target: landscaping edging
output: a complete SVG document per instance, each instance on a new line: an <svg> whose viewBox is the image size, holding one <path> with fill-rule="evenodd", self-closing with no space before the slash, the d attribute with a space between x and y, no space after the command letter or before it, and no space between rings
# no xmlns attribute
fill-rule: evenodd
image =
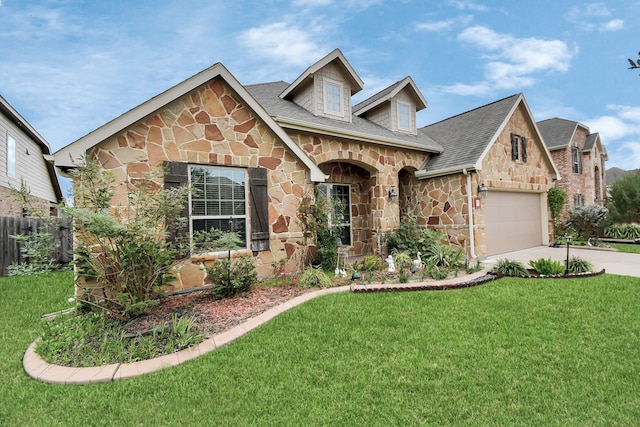
<svg viewBox="0 0 640 427"><path fill-rule="evenodd" d="M38 339L28 346L23 358L23 366L26 373L32 378L46 383L67 384L85 384L114 381L138 376L181 364L228 344L275 317L281 313L317 297L330 294L350 291L356 293L370 292L448 290L467 288L487 283L503 276L490 273L489 267L477 272L463 277L434 282L407 284L350 285L323 289L301 295L272 308L227 331L206 339L196 346L174 353L142 361L130 363L119 363L94 367L68 367L51 364L43 360L35 351ZM588 277L602 274L606 271L603 268L600 272L565 276L547 276L544 278L565 278Z"/></svg>

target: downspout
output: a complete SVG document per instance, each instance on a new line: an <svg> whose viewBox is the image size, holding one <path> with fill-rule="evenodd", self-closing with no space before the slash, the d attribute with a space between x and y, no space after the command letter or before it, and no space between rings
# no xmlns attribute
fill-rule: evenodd
<svg viewBox="0 0 640 427"><path fill-rule="evenodd" d="M475 252L474 224L473 219L472 189L471 182L471 175L465 168L461 171L466 177L467 195L468 217L468 221L470 241L470 254L472 259L477 259Z"/></svg>

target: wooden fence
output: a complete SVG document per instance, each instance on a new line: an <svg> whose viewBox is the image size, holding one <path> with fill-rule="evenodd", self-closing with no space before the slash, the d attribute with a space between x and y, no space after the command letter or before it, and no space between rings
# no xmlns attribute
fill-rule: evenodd
<svg viewBox="0 0 640 427"><path fill-rule="evenodd" d="M0 276L6 276L8 272L7 267L12 264L24 262L28 263L29 259L24 259L20 249L20 244L10 235L32 235L37 232L48 232L52 234L56 247L50 257L63 265L71 261L71 252L73 241L73 235L71 223L70 219L60 218L38 219L30 218L0 217Z"/></svg>

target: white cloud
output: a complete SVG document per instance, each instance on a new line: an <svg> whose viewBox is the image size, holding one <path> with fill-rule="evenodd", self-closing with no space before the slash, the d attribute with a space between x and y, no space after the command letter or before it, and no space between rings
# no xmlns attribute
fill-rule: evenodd
<svg viewBox="0 0 640 427"><path fill-rule="evenodd" d="M568 21L588 31L598 30L599 32L618 31L622 29L625 22L621 19L610 19L613 14L604 3L591 3L586 5L574 6L569 10L567 17Z"/></svg>
<svg viewBox="0 0 640 427"><path fill-rule="evenodd" d="M608 105L607 110L611 111L612 115L605 115L584 121L585 125L589 126L591 132L598 132L607 149L609 156L608 167L616 166L625 169L635 169L640 168L640 107L616 105Z"/></svg>
<svg viewBox="0 0 640 427"><path fill-rule="evenodd" d="M616 31L621 30L624 26L624 21L620 19L614 19L612 20L607 22L603 25L599 27L599 31L603 32L606 31Z"/></svg>
<svg viewBox="0 0 640 427"><path fill-rule="evenodd" d="M484 81L471 85L456 84L445 89L449 92L460 94L484 94L494 89L517 89L535 84L536 80L535 75L551 71L566 72L569 68L572 53L564 42L557 40L544 40L536 38L519 38L506 34L500 34L486 27L476 26L465 29L457 38L461 41L476 47L485 52L484 58L487 62L484 66Z"/></svg>
<svg viewBox="0 0 640 427"><path fill-rule="evenodd" d="M486 11L489 9L485 6L477 3L475 3L469 0L449 0L449 4L450 4L459 9L463 10Z"/></svg>
<svg viewBox="0 0 640 427"><path fill-rule="evenodd" d="M292 4L294 5L292 6L303 7L316 7L325 6L333 3L333 0L294 0Z"/></svg>
<svg viewBox="0 0 640 427"><path fill-rule="evenodd" d="M318 59L318 52L324 52L324 49L318 46L313 40L311 34L294 27L284 22L276 23L249 29L240 34L237 39L238 43L248 48L254 55L266 58L272 61L276 61L283 62L288 65L303 66L311 64Z"/></svg>
<svg viewBox="0 0 640 427"><path fill-rule="evenodd" d="M438 21L421 23L415 25L415 29L419 31L440 32L450 30L455 27L462 25L468 25L473 19L473 15L464 15L456 18Z"/></svg>

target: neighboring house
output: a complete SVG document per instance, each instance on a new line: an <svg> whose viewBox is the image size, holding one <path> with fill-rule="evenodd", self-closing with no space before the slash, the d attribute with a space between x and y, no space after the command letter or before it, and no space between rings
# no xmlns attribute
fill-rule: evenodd
<svg viewBox="0 0 640 427"><path fill-rule="evenodd" d="M49 143L0 95L0 201L0 216L10 217L35 216L47 217L57 215L56 204L63 201L62 193L59 181L52 164L45 160L45 156L51 155ZM11 189L19 190L25 187L29 193L28 207L19 200L11 196Z"/></svg>
<svg viewBox="0 0 640 427"><path fill-rule="evenodd" d="M538 122L538 126L554 161L563 179L556 182L556 186L566 191L567 195L567 202L562 216L566 217L569 209L579 206L592 204L605 205L607 193L607 181L605 163L607 159L607 153L598 133L591 133L588 127L578 122L559 118L554 118Z"/></svg>
<svg viewBox="0 0 640 427"><path fill-rule="evenodd" d="M212 227L228 230L230 225L246 240L244 252L253 254L260 277L273 275L273 263L286 258L289 271L298 268L303 239L296 211L303 195L313 194L315 188L343 201L349 208L339 221L344 227L342 242L355 256L384 252L384 234L397 228L402 214L410 212L417 216L421 225L441 230L472 257L548 243L549 237L546 192L559 177L522 94L516 95L424 128L417 128L416 113L428 105L414 82L409 76L355 106L350 99L364 84L338 48L304 71L293 83L279 82L242 86L222 64L216 64L142 104L55 153L55 165L62 171L75 167L83 156L97 158L104 169L114 172L119 183L139 178L148 172L166 167L165 187L197 182L204 191L191 196L188 212L191 232ZM201 267L224 255L215 253L193 256L180 271L176 287L202 286L205 278ZM112 204L125 203L126 197L120 185ZM488 188L488 196L481 200L478 196L479 187Z"/></svg>

